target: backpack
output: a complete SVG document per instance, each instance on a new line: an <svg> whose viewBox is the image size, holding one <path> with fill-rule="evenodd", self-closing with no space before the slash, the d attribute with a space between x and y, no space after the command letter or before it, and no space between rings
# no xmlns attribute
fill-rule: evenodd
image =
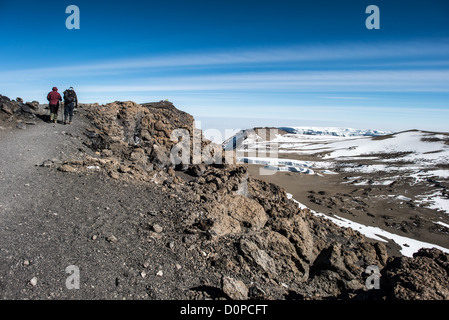
<svg viewBox="0 0 449 320"><path fill-rule="evenodd" d="M66 90L64 93L64 99L67 103L71 103L75 101L75 94L73 90Z"/></svg>

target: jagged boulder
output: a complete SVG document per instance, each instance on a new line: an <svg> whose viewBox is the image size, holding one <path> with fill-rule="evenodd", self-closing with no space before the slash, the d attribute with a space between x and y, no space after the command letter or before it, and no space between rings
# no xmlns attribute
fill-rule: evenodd
<svg viewBox="0 0 449 320"><path fill-rule="evenodd" d="M38 110L39 106L39 102L35 101L31 103L23 103L23 99L19 98L12 100L5 96L0 95L0 110L4 113L9 116L14 115L20 116L24 116L27 118L34 118L35 114Z"/></svg>
<svg viewBox="0 0 449 320"><path fill-rule="evenodd" d="M413 300L449 300L449 255L437 249L422 249L413 255L413 258L405 257L393 257L389 258L386 266L381 272L381 287L385 293L388 299Z"/></svg>
<svg viewBox="0 0 449 320"><path fill-rule="evenodd" d="M95 151L110 150L117 158L136 163L132 155L135 148L143 149L146 157L138 157L139 165L149 170L153 166L158 169L173 167L181 169L188 169L190 165L194 163L194 142L199 143L195 150L201 152L211 142L203 137L200 130L195 128L193 116L179 110L172 103L165 101L152 103L140 104L130 101L124 102L115 102L105 105L92 105L86 106L87 114L94 126L89 133L91 140L91 146Z"/></svg>
<svg viewBox="0 0 449 320"><path fill-rule="evenodd" d="M35 109L33 110L38 110L39 108L39 102L34 100L35 101L30 102L26 102L26 105L30 108Z"/></svg>
<svg viewBox="0 0 449 320"><path fill-rule="evenodd" d="M311 263L315 257L314 248L314 238L312 232L310 228L310 224L305 220L305 216L308 211L303 211L305 215L298 214L290 218L284 218L278 219L273 222L272 226L273 230L275 230L279 233L285 236L293 245L298 256L307 263Z"/></svg>
<svg viewBox="0 0 449 320"><path fill-rule="evenodd" d="M154 144L152 148L152 151L150 157L152 163L159 168L167 168L172 166L172 164L170 158L170 154L167 149L163 147L156 144Z"/></svg>
<svg viewBox="0 0 449 320"><path fill-rule="evenodd" d="M239 234L247 230L257 231L264 227L268 219L268 217L261 205L255 201L239 195L227 195L222 198L220 202L214 202L206 203L204 206L207 212L207 218L212 221L209 231L216 235L221 236L232 234Z"/></svg>
<svg viewBox="0 0 449 320"><path fill-rule="evenodd" d="M245 269L252 270L256 273L262 273L273 279L286 282L297 281L302 281L308 278L309 270L309 266L298 255L293 244L284 236L277 232L268 229L264 229L259 234L242 237L238 245L239 251L243 258L241 263Z"/></svg>
<svg viewBox="0 0 449 320"><path fill-rule="evenodd" d="M250 265L250 269L249 267L248 270L254 269L258 270L262 270L267 276L272 277L277 276L277 271L276 264L274 260L266 251L262 249L254 242L247 239L242 239L239 243L239 249L242 255Z"/></svg>
<svg viewBox="0 0 449 320"><path fill-rule="evenodd" d="M14 114L14 110L12 106L10 105L12 104L1 103L1 111L2 111L7 114L9 115L13 115Z"/></svg>

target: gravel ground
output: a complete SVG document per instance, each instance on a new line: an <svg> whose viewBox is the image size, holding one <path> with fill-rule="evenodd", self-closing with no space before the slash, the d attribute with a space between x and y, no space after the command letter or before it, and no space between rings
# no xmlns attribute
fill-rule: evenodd
<svg viewBox="0 0 449 320"><path fill-rule="evenodd" d="M92 152L83 145L84 131L88 124L85 118L77 116L73 125L51 124L38 119L24 130L1 124L4 129L0 131L0 202L0 299L177 299L194 298L196 287L219 286L217 278L208 274L207 270L197 270L203 265L197 262L205 257L196 245L187 243L173 222L179 218L178 212L194 210L187 199L172 196L160 186L127 184L113 180L98 173L87 174L63 173L54 168L40 166L44 161L51 159L56 162L81 152ZM65 271L68 266L75 266L79 269L80 289L67 289L66 279L75 276Z"/></svg>

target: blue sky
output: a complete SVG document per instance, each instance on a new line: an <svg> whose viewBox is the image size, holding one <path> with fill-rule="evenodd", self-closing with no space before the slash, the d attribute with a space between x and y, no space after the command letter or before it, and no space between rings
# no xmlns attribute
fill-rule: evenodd
<svg viewBox="0 0 449 320"><path fill-rule="evenodd" d="M61 90L73 85L81 102L111 102L117 100L132 100L140 103L167 99L202 122L202 128L243 128L257 125L278 126L338 126L392 130L419 129L449 132L449 1L352 0L328 1L252 1L193 0L185 1L18 1L0 0L0 94L45 102L46 93L56 84ZM368 30L365 26L366 6L376 4L380 10L380 30ZM80 8L80 30L67 30L65 8L72 3Z"/></svg>

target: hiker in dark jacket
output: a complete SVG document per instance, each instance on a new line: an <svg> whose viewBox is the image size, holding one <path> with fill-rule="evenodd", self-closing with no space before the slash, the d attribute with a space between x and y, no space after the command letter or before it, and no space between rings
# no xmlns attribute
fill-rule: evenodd
<svg viewBox="0 0 449 320"><path fill-rule="evenodd" d="M47 100L49 101L50 113L50 121L53 121L55 124L57 121L59 105L59 101L63 101L61 96L58 92L58 88L57 87L53 87L51 92L49 92L47 96Z"/></svg>
<svg viewBox="0 0 449 320"><path fill-rule="evenodd" d="M74 108L77 108L78 104L77 96L72 86L70 88L64 91L64 106L65 104L64 111L64 124L71 124L73 116Z"/></svg>

